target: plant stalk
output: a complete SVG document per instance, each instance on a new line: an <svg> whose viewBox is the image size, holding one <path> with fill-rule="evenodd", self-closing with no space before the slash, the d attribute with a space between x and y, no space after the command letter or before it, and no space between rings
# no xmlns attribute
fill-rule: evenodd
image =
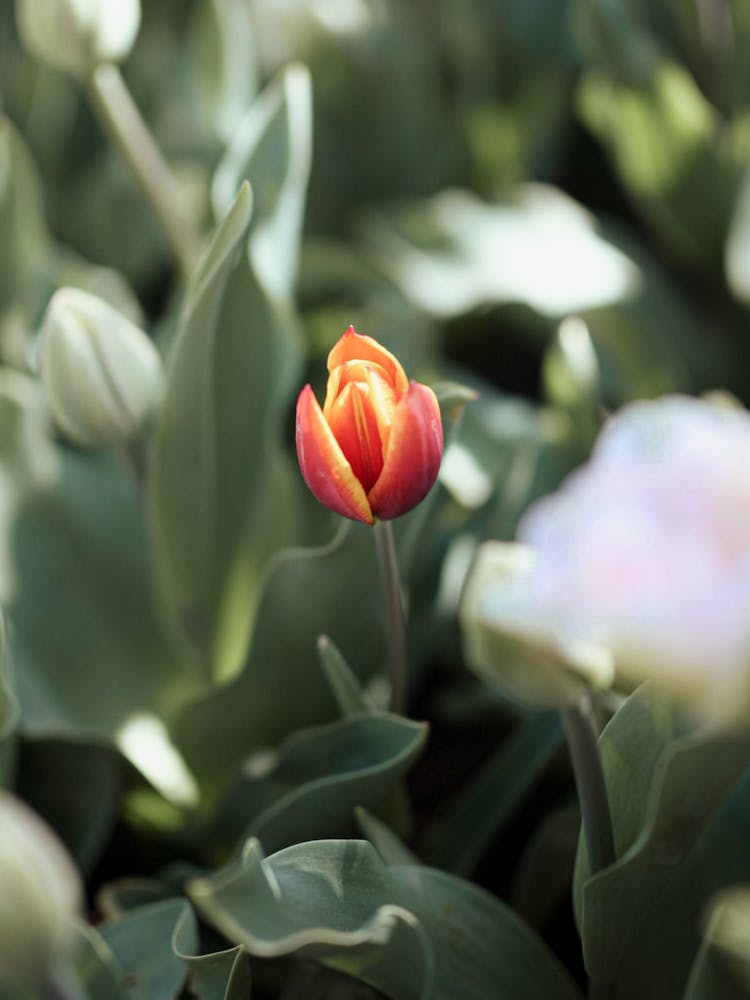
<svg viewBox="0 0 750 1000"><path fill-rule="evenodd" d="M87 92L92 105L107 132L127 160L161 224L168 241L185 277L190 275L196 262L200 243L199 236L181 204L175 181L150 132L139 112L117 66L110 63L102 63L94 69L87 82Z"/></svg>
<svg viewBox="0 0 750 1000"><path fill-rule="evenodd" d="M377 520L374 527L384 592L388 670L391 688L390 693L390 710L397 714L403 714L406 707L406 658L405 625L399 573L391 522Z"/></svg>
<svg viewBox="0 0 750 1000"><path fill-rule="evenodd" d="M588 857L590 874L594 875L613 863L615 859L614 839L605 780L597 744L597 737L591 718L588 699L582 699L579 703L566 707L562 713L582 817L582 822Z"/></svg>

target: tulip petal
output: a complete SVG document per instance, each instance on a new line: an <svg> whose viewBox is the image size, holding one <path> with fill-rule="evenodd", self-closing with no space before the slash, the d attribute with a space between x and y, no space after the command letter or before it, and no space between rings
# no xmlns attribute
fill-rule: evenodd
<svg viewBox="0 0 750 1000"><path fill-rule="evenodd" d="M329 412L323 411L326 420L342 452L365 491L375 484L383 468L383 448L377 415L373 409L367 384L349 383L336 399Z"/></svg>
<svg viewBox="0 0 750 1000"><path fill-rule="evenodd" d="M340 338L329 353L327 364L329 372L350 361L369 361L382 367L399 397L405 394L409 388L409 382L401 365L395 357L374 339L357 333L351 325Z"/></svg>
<svg viewBox="0 0 750 1000"><path fill-rule="evenodd" d="M373 514L380 519L389 520L408 512L421 501L434 484L439 470L443 448L443 435L439 407L436 398L430 387L412 381L406 396L397 404L389 438L382 473L367 497Z"/></svg>
<svg viewBox="0 0 750 1000"><path fill-rule="evenodd" d="M372 512L362 485L357 479L325 419L323 413L310 385L305 385L298 398L296 416L296 440L298 459L304 479L314 496L326 507L348 518L371 524L373 520Z"/></svg>

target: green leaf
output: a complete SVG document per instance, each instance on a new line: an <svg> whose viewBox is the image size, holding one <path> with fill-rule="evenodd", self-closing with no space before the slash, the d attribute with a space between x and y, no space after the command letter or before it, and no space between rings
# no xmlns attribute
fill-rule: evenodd
<svg viewBox="0 0 750 1000"><path fill-rule="evenodd" d="M146 530L137 492L124 464L118 455L87 454L56 445L49 437L47 420L38 385L27 377L3 368L0 372L0 465L6 486L0 497L0 537L4 554L0 583L0 599L7 613L10 654L20 711L20 732L36 736L53 735L100 739L108 745L132 714L148 712L162 717L190 694L195 682L194 665L183 657L178 663L165 639L152 602Z"/></svg>
<svg viewBox="0 0 750 1000"><path fill-rule="evenodd" d="M296 969L285 983L279 1000L382 1000L382 993L351 977L309 960L295 962Z"/></svg>
<svg viewBox="0 0 750 1000"><path fill-rule="evenodd" d="M238 162L220 167L216 177L218 212L226 214L191 285L167 374L167 391L155 441L152 499L157 541L170 604L213 675L225 678L237 672L244 654L259 579L269 557L300 530L295 504L303 489L287 455L288 407L298 380L302 357L301 338L291 295L309 164L310 90L303 70L290 71L250 108L255 126ZM251 219L250 192L243 176L253 184L253 214Z"/></svg>
<svg viewBox="0 0 750 1000"><path fill-rule="evenodd" d="M49 252L49 240L45 227L42 206L42 192L36 167L23 139L9 118L0 114L0 316L14 301L21 300L32 313L33 307L42 304L34 301L39 289L36 280L40 277L45 257Z"/></svg>
<svg viewBox="0 0 750 1000"><path fill-rule="evenodd" d="M337 714L333 697L318 659L317 640L322 633L332 636L355 668L358 677L369 677L382 660L382 604L372 532L368 526L343 523L331 544L317 549L286 550L274 561L266 574L258 604L249 653L241 674L230 683L196 701L180 716L177 733L179 744L195 773L206 781L225 782L245 757L257 750L273 746L296 729L332 719Z"/></svg>
<svg viewBox="0 0 750 1000"><path fill-rule="evenodd" d="M389 866L418 865L420 861L385 824L365 808L358 806L355 810L355 816L362 832L369 842L373 845L384 862Z"/></svg>
<svg viewBox="0 0 750 1000"><path fill-rule="evenodd" d="M212 130L224 141L230 139L242 121L248 102L256 91L258 71L254 20L253 13L243 0L212 0L207 4L201 4L192 12L189 41L191 48L189 54L190 64L197 82L196 97L203 102L202 110Z"/></svg>
<svg viewBox="0 0 750 1000"><path fill-rule="evenodd" d="M704 96L691 74L679 64L662 61L642 86L621 85L603 73L591 72L583 78L579 106L584 122L608 148L621 179L649 223L669 246L693 263L709 266L721 258L735 196L747 156L746 127L740 122L716 135L720 120L715 109ZM702 195L707 189L713 193L709 201Z"/></svg>
<svg viewBox="0 0 750 1000"><path fill-rule="evenodd" d="M231 791L224 813L220 814L217 824L222 834L237 840L241 834L257 837L268 851L302 841L346 831L351 825L354 808L358 805L376 807L406 772L423 748L427 733L427 726L395 716L368 713L348 716L331 724L297 731L281 747L275 766L265 777L243 776Z"/></svg>
<svg viewBox="0 0 750 1000"><path fill-rule="evenodd" d="M189 968L189 988L198 1000L248 1000L251 988L250 964L247 952L241 947L205 954L195 954L195 944L197 937L197 926L193 910L186 906L175 927L173 945L174 952Z"/></svg>
<svg viewBox="0 0 750 1000"><path fill-rule="evenodd" d="M609 794L618 861L588 880L585 855L580 843L574 893L587 969L594 978L609 984L612 1000L637 996L647 1000L681 994L698 943L701 919L710 895L729 883L750 878L750 861L743 846L750 835L750 808L747 795L750 742L747 737L685 732L685 722L645 686L636 691L616 714L599 739Z"/></svg>
<svg viewBox="0 0 750 1000"><path fill-rule="evenodd" d="M438 318L451 318L488 304L521 303L541 316L559 320L568 315L620 302L632 295L641 280L638 268L624 252L598 232L592 217L582 206L554 187L529 184L518 187L507 204L486 203L467 191L449 190L388 215L381 212L371 220L367 231L382 265L412 305ZM513 268L495 267L492 261L513 259ZM571 267L569 262L574 259L581 266Z"/></svg>
<svg viewBox="0 0 750 1000"><path fill-rule="evenodd" d="M178 996L186 978L185 964L172 949L171 944L177 925L184 921L184 914L190 905L184 900L174 899L148 905L131 911L115 922L101 927L101 934L123 971L123 984L129 1000L167 1000ZM181 943L184 950L193 951L197 948L197 927L183 924Z"/></svg>
<svg viewBox="0 0 750 1000"><path fill-rule="evenodd" d="M287 67L252 104L243 120L235 131L230 145L214 176L212 188L212 199L217 217L221 217L230 205L242 180L252 183L256 218L250 245L250 259L260 284L271 298L288 301L293 291L296 276L298 248L305 202L305 195L311 160L312 129L311 82L307 68L296 63Z"/></svg>
<svg viewBox="0 0 750 1000"><path fill-rule="evenodd" d="M97 930L88 924L81 922L76 924L72 955L72 962L77 978L85 992L86 1000L127 1000L127 995L122 985L123 972L105 940Z"/></svg>
<svg viewBox="0 0 750 1000"><path fill-rule="evenodd" d="M256 841L249 841L240 862L212 876L191 882L189 892L203 916L231 940L244 945L251 954L269 957L291 954L314 957L339 970L355 976L396 998L510 998L521 1000L580 997L575 986L539 938L522 923L511 910L478 887L437 870L419 867L387 867L369 843L360 841L322 841L297 845L264 860Z"/></svg>
<svg viewBox="0 0 750 1000"><path fill-rule="evenodd" d="M318 651L323 669L337 702L339 709L343 716L347 716L362 712L373 711L373 705L346 661L334 643L326 636L321 636L318 641Z"/></svg>
<svg viewBox="0 0 750 1000"><path fill-rule="evenodd" d="M232 273L243 271L242 256L251 216L251 196L249 187L244 185L217 231L191 283L183 317L168 368L166 394L156 430L150 487L155 518L156 540L169 594L180 618L190 634L203 643L209 641L217 589L220 585L216 535L220 527L217 470L222 429L217 426L215 370L222 328L222 305ZM248 350L244 338L233 348L236 354Z"/></svg>

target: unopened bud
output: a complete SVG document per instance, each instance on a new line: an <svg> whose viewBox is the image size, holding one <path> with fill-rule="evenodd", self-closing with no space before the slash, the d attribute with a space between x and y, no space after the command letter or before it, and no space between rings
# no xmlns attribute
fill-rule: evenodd
<svg viewBox="0 0 750 1000"><path fill-rule="evenodd" d="M79 915L82 893L79 875L64 847L52 831L24 804L8 792L0 790L0 958L0 985L33 988L40 985L56 963L63 958L71 943L74 919Z"/></svg>
<svg viewBox="0 0 750 1000"><path fill-rule="evenodd" d="M137 437L154 414L161 400L163 389L162 365L159 355L148 336L138 327L102 300L78 289L64 288L57 291L51 300L42 324L40 348L40 370L53 418L65 434L77 445L94 448L126 444Z"/></svg>
<svg viewBox="0 0 750 1000"><path fill-rule="evenodd" d="M38 59L58 69L80 76L88 75L100 62L118 62L128 54L136 37L140 22L140 0L16 0L16 14L19 33L26 48Z"/></svg>

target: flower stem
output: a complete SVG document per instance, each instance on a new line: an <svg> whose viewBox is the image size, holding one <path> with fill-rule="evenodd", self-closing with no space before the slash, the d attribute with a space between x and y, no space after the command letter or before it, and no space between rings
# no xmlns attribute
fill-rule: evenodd
<svg viewBox="0 0 750 1000"><path fill-rule="evenodd" d="M385 603L387 654L390 683L390 711L402 715L406 706L406 663L405 626L399 574L391 522L378 520L375 524L375 534L383 584Z"/></svg>
<svg viewBox="0 0 750 1000"><path fill-rule="evenodd" d="M563 719L577 790L588 857L590 874L594 875L614 862L615 858L614 840L605 780L597 744L596 733L591 719L589 699L582 699L579 703L568 706L563 711Z"/></svg>
<svg viewBox="0 0 750 1000"><path fill-rule="evenodd" d="M199 237L180 202L174 179L138 109L117 67L113 64L103 63L96 67L88 80L87 92L92 105L103 125L130 165L161 224L172 250L186 278L192 271L198 255Z"/></svg>

